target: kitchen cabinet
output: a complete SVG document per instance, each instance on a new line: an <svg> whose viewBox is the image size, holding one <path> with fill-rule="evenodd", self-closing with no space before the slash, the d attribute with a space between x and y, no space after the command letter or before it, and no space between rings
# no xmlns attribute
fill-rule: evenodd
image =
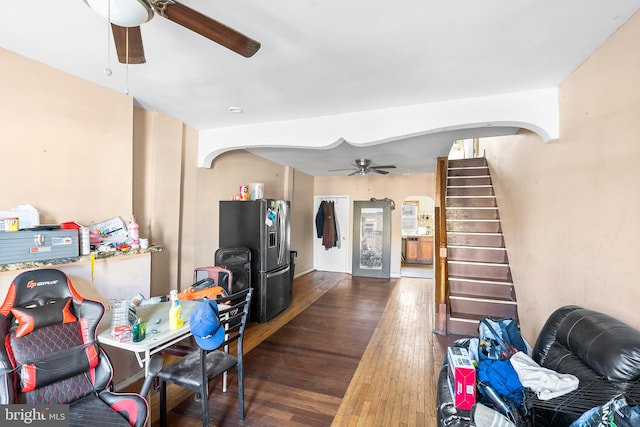
<svg viewBox="0 0 640 427"><path fill-rule="evenodd" d="M420 236L419 241L419 260L426 262L433 262L433 236Z"/></svg>
<svg viewBox="0 0 640 427"><path fill-rule="evenodd" d="M433 236L405 236L405 262L428 263L433 263Z"/></svg>
<svg viewBox="0 0 640 427"><path fill-rule="evenodd" d="M419 247L418 242L418 237L405 237L405 261L418 261L418 251Z"/></svg>

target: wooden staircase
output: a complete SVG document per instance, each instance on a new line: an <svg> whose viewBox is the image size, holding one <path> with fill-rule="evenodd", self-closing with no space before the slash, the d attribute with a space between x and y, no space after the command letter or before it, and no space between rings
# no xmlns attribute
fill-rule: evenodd
<svg viewBox="0 0 640 427"><path fill-rule="evenodd" d="M496 200L488 167L485 157L448 161L445 210L446 214L448 289L449 314L447 318L447 334L477 336L479 319L486 316L518 318L516 298Z"/></svg>

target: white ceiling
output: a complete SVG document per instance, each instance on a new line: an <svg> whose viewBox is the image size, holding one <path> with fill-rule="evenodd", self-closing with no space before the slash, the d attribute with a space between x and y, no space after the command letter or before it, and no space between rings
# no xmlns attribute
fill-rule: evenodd
<svg viewBox="0 0 640 427"><path fill-rule="evenodd" d="M117 62L113 43L108 34L108 24L80 0L5 0L0 17L0 46L66 72L133 96L138 106L172 116L199 130L308 118L474 97L556 87L640 7L640 0L541 0L535 1L479 0L270 0L183 0L184 4L218 20L261 42L262 48L251 58L244 58L159 16L141 26L147 64L125 66ZM447 153L453 139L480 135L451 132L357 148L344 143L331 150L257 149L250 151L314 175L327 175L326 170L346 167L362 155L378 164L397 164L396 173L433 172L432 163L418 161ZM229 113L228 108L234 106L244 109L242 114ZM496 128L493 133L512 133L515 129ZM105 67L113 70L110 77L105 74Z"/></svg>

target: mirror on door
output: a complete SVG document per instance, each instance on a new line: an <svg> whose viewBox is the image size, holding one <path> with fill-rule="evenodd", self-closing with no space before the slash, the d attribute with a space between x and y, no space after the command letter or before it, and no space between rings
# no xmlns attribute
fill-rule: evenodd
<svg viewBox="0 0 640 427"><path fill-rule="evenodd" d="M352 275L357 276L390 278L391 204L391 200L377 200L375 201L354 201L354 210L353 221L354 227L352 257Z"/></svg>

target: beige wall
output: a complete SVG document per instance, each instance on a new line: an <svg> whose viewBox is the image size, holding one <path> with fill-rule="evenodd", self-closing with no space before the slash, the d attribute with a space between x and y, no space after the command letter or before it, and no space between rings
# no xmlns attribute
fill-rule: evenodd
<svg viewBox="0 0 640 427"><path fill-rule="evenodd" d="M640 298L640 271L638 267L638 241L640 237L640 192L640 169L637 165L640 154L640 88L638 77L640 54L637 44L640 39L640 14L636 14L591 57L560 85L560 139L556 142L544 145L537 136L527 133L512 137L491 139L482 141L492 172L519 304L519 312L525 336L531 340L554 309L565 304L575 304L606 312L640 329L637 305Z"/></svg>
<svg viewBox="0 0 640 427"><path fill-rule="evenodd" d="M401 205L403 200L409 196L419 195L433 198L435 189L434 174L416 174L412 175L387 175L383 176L377 175L325 177L315 177L314 194L323 196L340 195L349 195L351 201L365 201L373 198L380 199L389 198L395 201L396 207L391 216L391 259L390 272L392 277L399 277L401 265ZM353 204L351 205L350 230L353 230ZM348 249L350 254L352 249L352 236L348 236Z"/></svg>
<svg viewBox="0 0 640 427"><path fill-rule="evenodd" d="M0 48L0 128L2 133L0 163L0 180L2 187L0 194L0 210L5 210L24 204L30 204L39 210L41 223L57 223L74 220L85 224L96 223L118 216L128 217L132 212L132 140L133 102L132 98L29 60L6 50Z"/></svg>
<svg viewBox="0 0 640 427"><path fill-rule="evenodd" d="M297 275L313 269L313 247L312 232L309 230L314 228L315 212L313 211L314 203L314 177L298 171L294 171L292 188L291 209L293 213L291 219L291 250L297 251L297 257L295 260L295 274Z"/></svg>
<svg viewBox="0 0 640 427"><path fill-rule="evenodd" d="M152 254L151 291L153 295L166 294L179 283L181 265L180 258L181 221L182 203L183 147L190 135L194 140L198 135L188 131L181 121L156 112L150 112L135 108L134 120L134 193L133 206L140 229L140 237L148 237L151 243L164 245L165 251Z"/></svg>

